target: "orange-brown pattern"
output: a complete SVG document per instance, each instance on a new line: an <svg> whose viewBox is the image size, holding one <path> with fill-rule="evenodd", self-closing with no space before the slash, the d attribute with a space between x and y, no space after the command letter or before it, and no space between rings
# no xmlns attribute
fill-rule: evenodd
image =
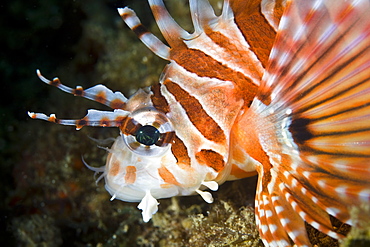
<svg viewBox="0 0 370 247"><path fill-rule="evenodd" d="M225 0L221 16L216 16L207 0L189 0L194 33L183 30L172 18L161 0L148 0L157 23L168 44L167 46L145 28L130 8L118 9L121 17L151 51L169 62L156 85L147 90L140 90L129 99L100 85L85 90L80 87L72 89L64 85L56 78L50 81L37 72L41 80L66 92L100 102L113 108L114 112L90 110L82 120L64 120L38 113L29 113L30 117L65 125L74 125L79 129L84 126L118 127L122 132L109 151L106 167L88 168L103 174L108 192L115 198L125 201L137 201L146 222L158 211L157 199L197 193L208 203L214 201L210 192L200 190L204 187L214 190L225 181L251 176L257 173L259 177L255 202L257 223L263 243L267 246L311 246L305 227L305 222L322 232L336 239L344 237L332 230L329 214L348 224L353 223L349 213L351 209L370 202L370 80L370 2L366 0Z"/></svg>

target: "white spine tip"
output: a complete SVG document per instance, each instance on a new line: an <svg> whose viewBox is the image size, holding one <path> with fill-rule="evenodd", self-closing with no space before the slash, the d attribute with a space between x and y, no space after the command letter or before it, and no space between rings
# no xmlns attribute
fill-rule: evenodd
<svg viewBox="0 0 370 247"><path fill-rule="evenodd" d="M51 83L50 82L50 80L46 79L41 73L39 69L36 70L37 75L41 81L42 81L47 84Z"/></svg>
<svg viewBox="0 0 370 247"><path fill-rule="evenodd" d="M122 8L117 8L118 13L121 15L123 15L124 11L124 9Z"/></svg>
<svg viewBox="0 0 370 247"><path fill-rule="evenodd" d="M127 7L123 8L117 8L118 12L120 15L121 16L124 14L129 12L132 11L132 10Z"/></svg>
<svg viewBox="0 0 370 247"><path fill-rule="evenodd" d="M34 118L36 114L33 112L29 112L28 110L27 114L28 112L29 117Z"/></svg>

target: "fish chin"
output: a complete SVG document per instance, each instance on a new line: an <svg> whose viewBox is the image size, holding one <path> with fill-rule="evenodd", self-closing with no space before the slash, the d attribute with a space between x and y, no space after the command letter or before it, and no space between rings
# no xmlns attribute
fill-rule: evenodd
<svg viewBox="0 0 370 247"><path fill-rule="evenodd" d="M122 137L118 137L112 147L108 156L104 174L106 190L112 195L112 200L117 199L128 202L141 202L148 192L156 199L172 197L178 195L179 193L177 186L169 184L163 185L165 184L163 180L159 175L158 170L161 166L162 156L157 156L151 157L139 155L129 149L122 139Z"/></svg>

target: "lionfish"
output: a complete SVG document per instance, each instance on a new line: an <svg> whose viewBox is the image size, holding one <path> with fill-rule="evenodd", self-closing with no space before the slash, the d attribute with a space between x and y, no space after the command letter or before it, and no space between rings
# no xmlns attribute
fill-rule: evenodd
<svg viewBox="0 0 370 247"><path fill-rule="evenodd" d="M258 182L255 203L256 222L263 242L266 246L311 246L305 227L305 221L318 230L337 239L344 237L332 229L329 214L348 224L353 224L350 214L351 208L370 203L370 0L224 0L221 15L216 16L207 0L189 0L194 32L190 33L181 28L169 14L162 0L148 0L160 30L168 44L163 43L143 26L133 10L128 8L118 9L122 18L148 48L158 56L169 61L156 85L138 91L128 99L119 92L113 92L101 84L85 90L79 86L73 89L61 84L58 78L49 81L37 71L40 80L66 92L105 104L115 110L111 111L88 110L88 114L80 120L65 120L39 113L29 113L30 117L65 125L74 125L79 129L85 126L119 127L120 132L109 152L106 165L100 168L90 168L103 174L108 192L115 198L129 202L138 202L145 222L149 221L158 208L158 199L197 193L209 204L213 201L211 193L202 190L209 188L215 192L224 181L238 179L258 174Z"/></svg>

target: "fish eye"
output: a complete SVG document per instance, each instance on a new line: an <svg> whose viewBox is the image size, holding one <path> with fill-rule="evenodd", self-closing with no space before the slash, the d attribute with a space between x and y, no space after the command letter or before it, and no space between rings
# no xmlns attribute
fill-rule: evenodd
<svg viewBox="0 0 370 247"><path fill-rule="evenodd" d="M149 156L158 156L164 154L168 149L175 135L173 127L170 121L165 114L152 107L146 107L135 111L130 114L125 122L121 127L122 136L127 147L133 152L140 155Z"/></svg>
<svg viewBox="0 0 370 247"><path fill-rule="evenodd" d="M146 125L139 128L135 135L137 141L142 144L148 146L150 146L154 144L158 141L160 137L160 133L158 129L153 126L149 125Z"/></svg>

